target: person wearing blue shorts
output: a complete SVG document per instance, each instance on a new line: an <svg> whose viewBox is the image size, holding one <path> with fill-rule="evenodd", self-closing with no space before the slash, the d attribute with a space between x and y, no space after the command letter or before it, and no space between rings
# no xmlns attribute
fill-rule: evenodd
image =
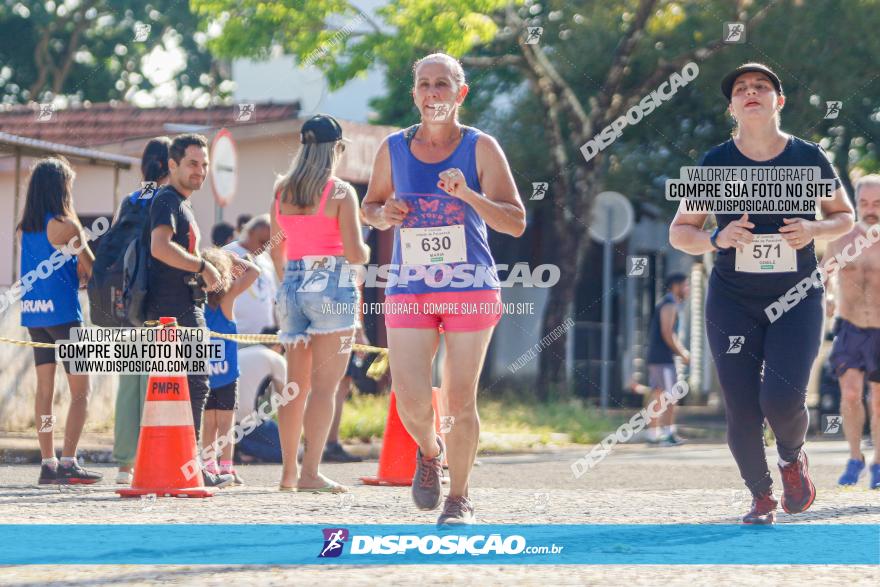
<svg viewBox="0 0 880 587"><path fill-rule="evenodd" d="M844 432L849 446L850 456L839 482L841 486L857 485L866 468L866 460L861 451L861 442L865 420L865 410L862 402L865 376L870 381L871 423L871 435L874 447L874 458L870 470L869 488L880 489L880 247L876 244L880 237L880 174L861 177L854 185L859 222L848 234L831 243L825 253L825 264L835 290L834 296L829 292L829 302L837 308L838 322L829 362L840 381L842 419ZM844 267L837 263L838 271L833 271L832 259L846 260Z"/></svg>

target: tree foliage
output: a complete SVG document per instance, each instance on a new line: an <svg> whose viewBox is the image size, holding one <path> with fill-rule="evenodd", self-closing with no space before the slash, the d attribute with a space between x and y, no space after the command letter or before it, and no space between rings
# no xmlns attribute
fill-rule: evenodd
<svg viewBox="0 0 880 587"><path fill-rule="evenodd" d="M137 91L149 92L155 89L149 75L144 72L143 58L157 47L171 53L180 51L185 61L175 79L177 92L184 97L200 91L217 99L224 98L224 89L219 85L223 78L206 47L207 35L200 31L197 17L191 13L187 3L176 0L80 0L76 2L57 0L22 2L7 0L0 3L0 80L3 86L2 101L7 104L22 103L30 100L44 102L60 96L76 101L101 101L130 99ZM149 24L150 29L143 41L136 40L136 27ZM170 69L171 63L158 60L157 65Z"/></svg>
<svg viewBox="0 0 880 587"><path fill-rule="evenodd" d="M845 180L852 166L877 169L878 101L880 79L870 67L880 52L880 0L853 0L844 4L834 0L579 0L526 0L519 2L492 0L391 0L355 32L339 36L339 20L358 16L359 10L347 2L192 0L199 14L225 24L211 48L227 56L264 54L274 46L322 68L334 88L378 62L386 71L387 95L374 102L382 122L407 126L416 120L408 90L412 87L410 68L414 59L439 49L462 59L472 86L463 118L495 133L506 150L521 192L530 194L532 181L549 181L549 198L530 204L541 235L546 235L546 253L566 252L560 283L551 290L543 325L548 332L574 313L575 290L591 243L586 231L592 199L602 190L615 189L638 201L652 202L671 213L663 197L663 181L729 135L730 125L719 83L725 72L746 61L764 61L781 75L788 101L783 114L784 130L821 143L829 150ZM587 162L579 148L690 61L699 64L700 75L636 125L627 127L612 145ZM564 375L564 362L545 352L541 356L542 384L538 391L552 388ZM743 44L727 44L723 38L725 21L746 23L746 38ZM824 103L830 99L844 102L839 119L825 119ZM543 27L538 44L524 42L529 27ZM241 21L231 19L236 6L246 6Z"/></svg>

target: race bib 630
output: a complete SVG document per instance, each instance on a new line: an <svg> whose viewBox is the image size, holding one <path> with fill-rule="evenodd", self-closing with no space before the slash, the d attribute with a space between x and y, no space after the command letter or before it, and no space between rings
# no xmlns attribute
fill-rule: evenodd
<svg viewBox="0 0 880 587"><path fill-rule="evenodd" d="M400 228L400 236L403 265L424 265L467 262L467 255L464 225L458 224L457 225L415 228Z"/></svg>

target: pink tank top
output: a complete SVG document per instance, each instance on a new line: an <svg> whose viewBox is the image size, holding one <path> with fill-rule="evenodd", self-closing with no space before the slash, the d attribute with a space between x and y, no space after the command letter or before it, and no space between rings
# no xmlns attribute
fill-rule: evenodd
<svg viewBox="0 0 880 587"><path fill-rule="evenodd" d="M280 192L276 193L275 204L276 217L286 237L287 260L300 260L305 256L342 256L344 251L337 217L328 217L324 215L327 198L333 187L334 183L331 178L325 185L317 212L312 215L285 215L280 212Z"/></svg>

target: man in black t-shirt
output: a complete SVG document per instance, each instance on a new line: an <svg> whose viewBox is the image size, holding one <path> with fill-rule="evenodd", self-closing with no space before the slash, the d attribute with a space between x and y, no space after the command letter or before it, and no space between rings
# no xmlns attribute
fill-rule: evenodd
<svg viewBox="0 0 880 587"><path fill-rule="evenodd" d="M211 289L220 282L218 270L201 258L199 251L200 234L189 199L193 192L201 188L207 175L208 161L207 140L199 134L184 134L175 138L169 149L169 183L154 196L150 210L151 256L146 307L148 319L155 320L161 317L175 317L179 326L206 328L204 313L205 289ZM201 421L209 391L208 375L189 374L187 378L193 415L196 438L200 436ZM203 471L206 486L224 487L233 481L232 475L216 475Z"/></svg>
<svg viewBox="0 0 880 587"><path fill-rule="evenodd" d="M193 300L193 288L187 283L195 277L195 272L187 270L191 265L169 260L171 264L164 262L155 252L158 240L154 235L150 244L153 254L149 275L147 306L149 314L166 312L162 315L177 317L181 324L185 321L191 322L192 314L197 313L200 308ZM199 254L200 233L193 214L191 202L171 184L160 189L156 196L150 210L150 221L152 234L160 227L165 227L171 242L188 254L198 258L196 271L201 265Z"/></svg>

